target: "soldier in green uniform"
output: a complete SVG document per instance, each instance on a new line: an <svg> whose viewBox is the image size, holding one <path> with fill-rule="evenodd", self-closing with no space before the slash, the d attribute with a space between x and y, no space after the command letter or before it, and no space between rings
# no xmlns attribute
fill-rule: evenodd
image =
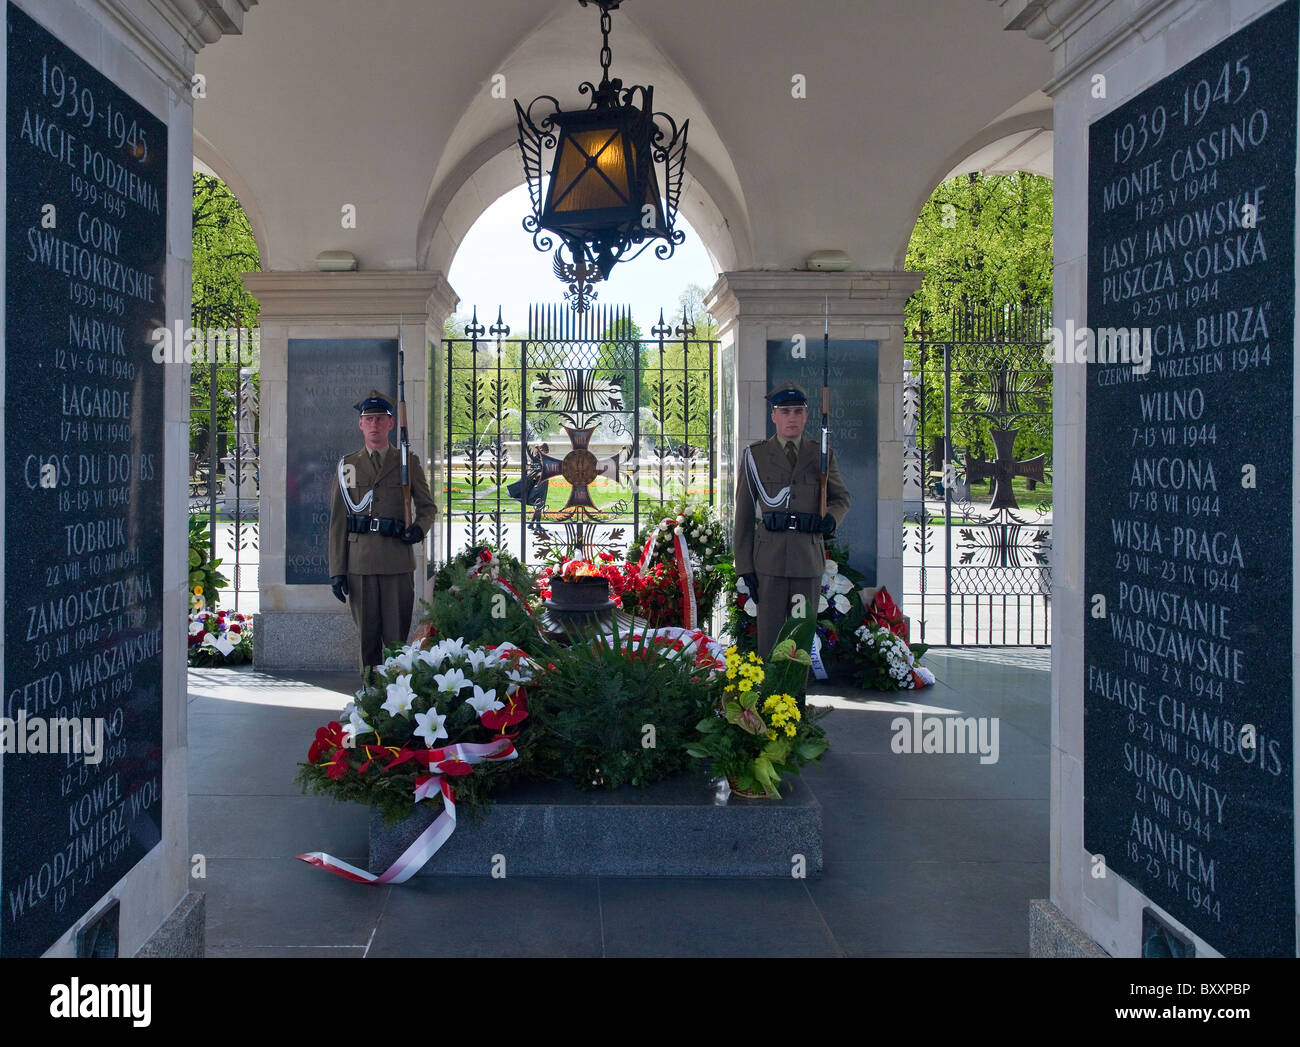
<svg viewBox="0 0 1300 1047"><path fill-rule="evenodd" d="M333 593L340 601L348 603L360 635L362 671L383 661L382 647L406 642L409 635L413 613L415 560L413 546L420 542L436 518L436 507L418 457L408 458L413 522L407 527L401 478L401 451L388 442L395 423L393 401L374 389L354 406L360 413L359 424L365 446L339 460L332 499L329 538L329 569Z"/></svg>
<svg viewBox="0 0 1300 1047"><path fill-rule="evenodd" d="M816 615L825 559L824 538L831 536L850 510L850 495L841 478L832 449L828 462L827 513L820 516L820 444L803 436L808 406L806 391L789 382L768 394L776 435L745 448L736 470L734 532L735 572L743 578L758 608L758 653L766 660L785 620L792 614Z"/></svg>

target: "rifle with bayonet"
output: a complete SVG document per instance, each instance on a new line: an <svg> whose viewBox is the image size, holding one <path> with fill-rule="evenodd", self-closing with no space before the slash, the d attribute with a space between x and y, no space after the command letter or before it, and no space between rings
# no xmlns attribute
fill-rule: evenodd
<svg viewBox="0 0 1300 1047"><path fill-rule="evenodd" d="M402 340L402 327L399 319L399 399L398 410L400 461L400 476L404 508L404 527L409 529L413 521L412 501L409 466L409 444L407 414L404 385L404 352Z"/></svg>
<svg viewBox="0 0 1300 1047"><path fill-rule="evenodd" d="M823 356L823 385L821 397L821 427L819 515L824 519L827 512L827 496L829 457L829 415L830 401L829 378L829 296L825 297Z"/></svg>

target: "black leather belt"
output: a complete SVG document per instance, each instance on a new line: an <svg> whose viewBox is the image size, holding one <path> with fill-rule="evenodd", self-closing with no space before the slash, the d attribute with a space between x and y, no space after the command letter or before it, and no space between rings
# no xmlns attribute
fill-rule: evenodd
<svg viewBox="0 0 1300 1047"><path fill-rule="evenodd" d="M383 536L399 537L405 528L403 520L373 516L348 514L347 519L347 529L349 533L377 533Z"/></svg>
<svg viewBox="0 0 1300 1047"><path fill-rule="evenodd" d="M794 531L802 533L821 533L821 519L819 514L795 512L763 512L762 517L763 524L768 531Z"/></svg>

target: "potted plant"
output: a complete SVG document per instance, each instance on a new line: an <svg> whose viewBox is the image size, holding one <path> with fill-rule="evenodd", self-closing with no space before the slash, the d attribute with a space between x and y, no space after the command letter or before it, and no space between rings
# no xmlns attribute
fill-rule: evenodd
<svg viewBox="0 0 1300 1047"><path fill-rule="evenodd" d="M742 654L735 645L726 651L725 681L715 710L696 724L698 738L686 750L693 757L711 759L715 776L726 778L732 791L746 797L779 799L781 779L787 774L797 774L804 764L817 760L829 746L824 731L816 724L817 714L798 700L811 660L809 651L816 622L811 617L802 619L789 618L783 626L767 664L753 651Z"/></svg>

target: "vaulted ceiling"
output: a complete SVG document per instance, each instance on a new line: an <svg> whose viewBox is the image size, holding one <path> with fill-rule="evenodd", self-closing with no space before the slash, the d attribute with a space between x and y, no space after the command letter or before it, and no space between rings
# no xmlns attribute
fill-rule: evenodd
<svg viewBox="0 0 1300 1047"><path fill-rule="evenodd" d="M652 83L656 108L691 121L684 212L708 245L720 269L798 268L813 250L841 249L861 268L897 268L919 207L944 176L971 167L1050 169L1050 104L1037 90L1051 75L1050 51L1024 33L1006 30L996 3L979 0L626 0L613 14L612 73L629 83ZM368 269L446 268L468 226L494 198L521 182L512 100L553 93L564 105L581 105L578 82L598 79L599 14L570 0L263 0L247 11L241 36L225 36L197 56L207 95L195 101L196 155L230 182L253 217L266 270L310 270L319 251L346 248ZM343 229L339 218L344 204L356 206L357 229ZM795 77L803 77L807 97L794 98ZM496 76L504 77L504 98L493 96ZM517 250L533 250L521 228Z"/></svg>

